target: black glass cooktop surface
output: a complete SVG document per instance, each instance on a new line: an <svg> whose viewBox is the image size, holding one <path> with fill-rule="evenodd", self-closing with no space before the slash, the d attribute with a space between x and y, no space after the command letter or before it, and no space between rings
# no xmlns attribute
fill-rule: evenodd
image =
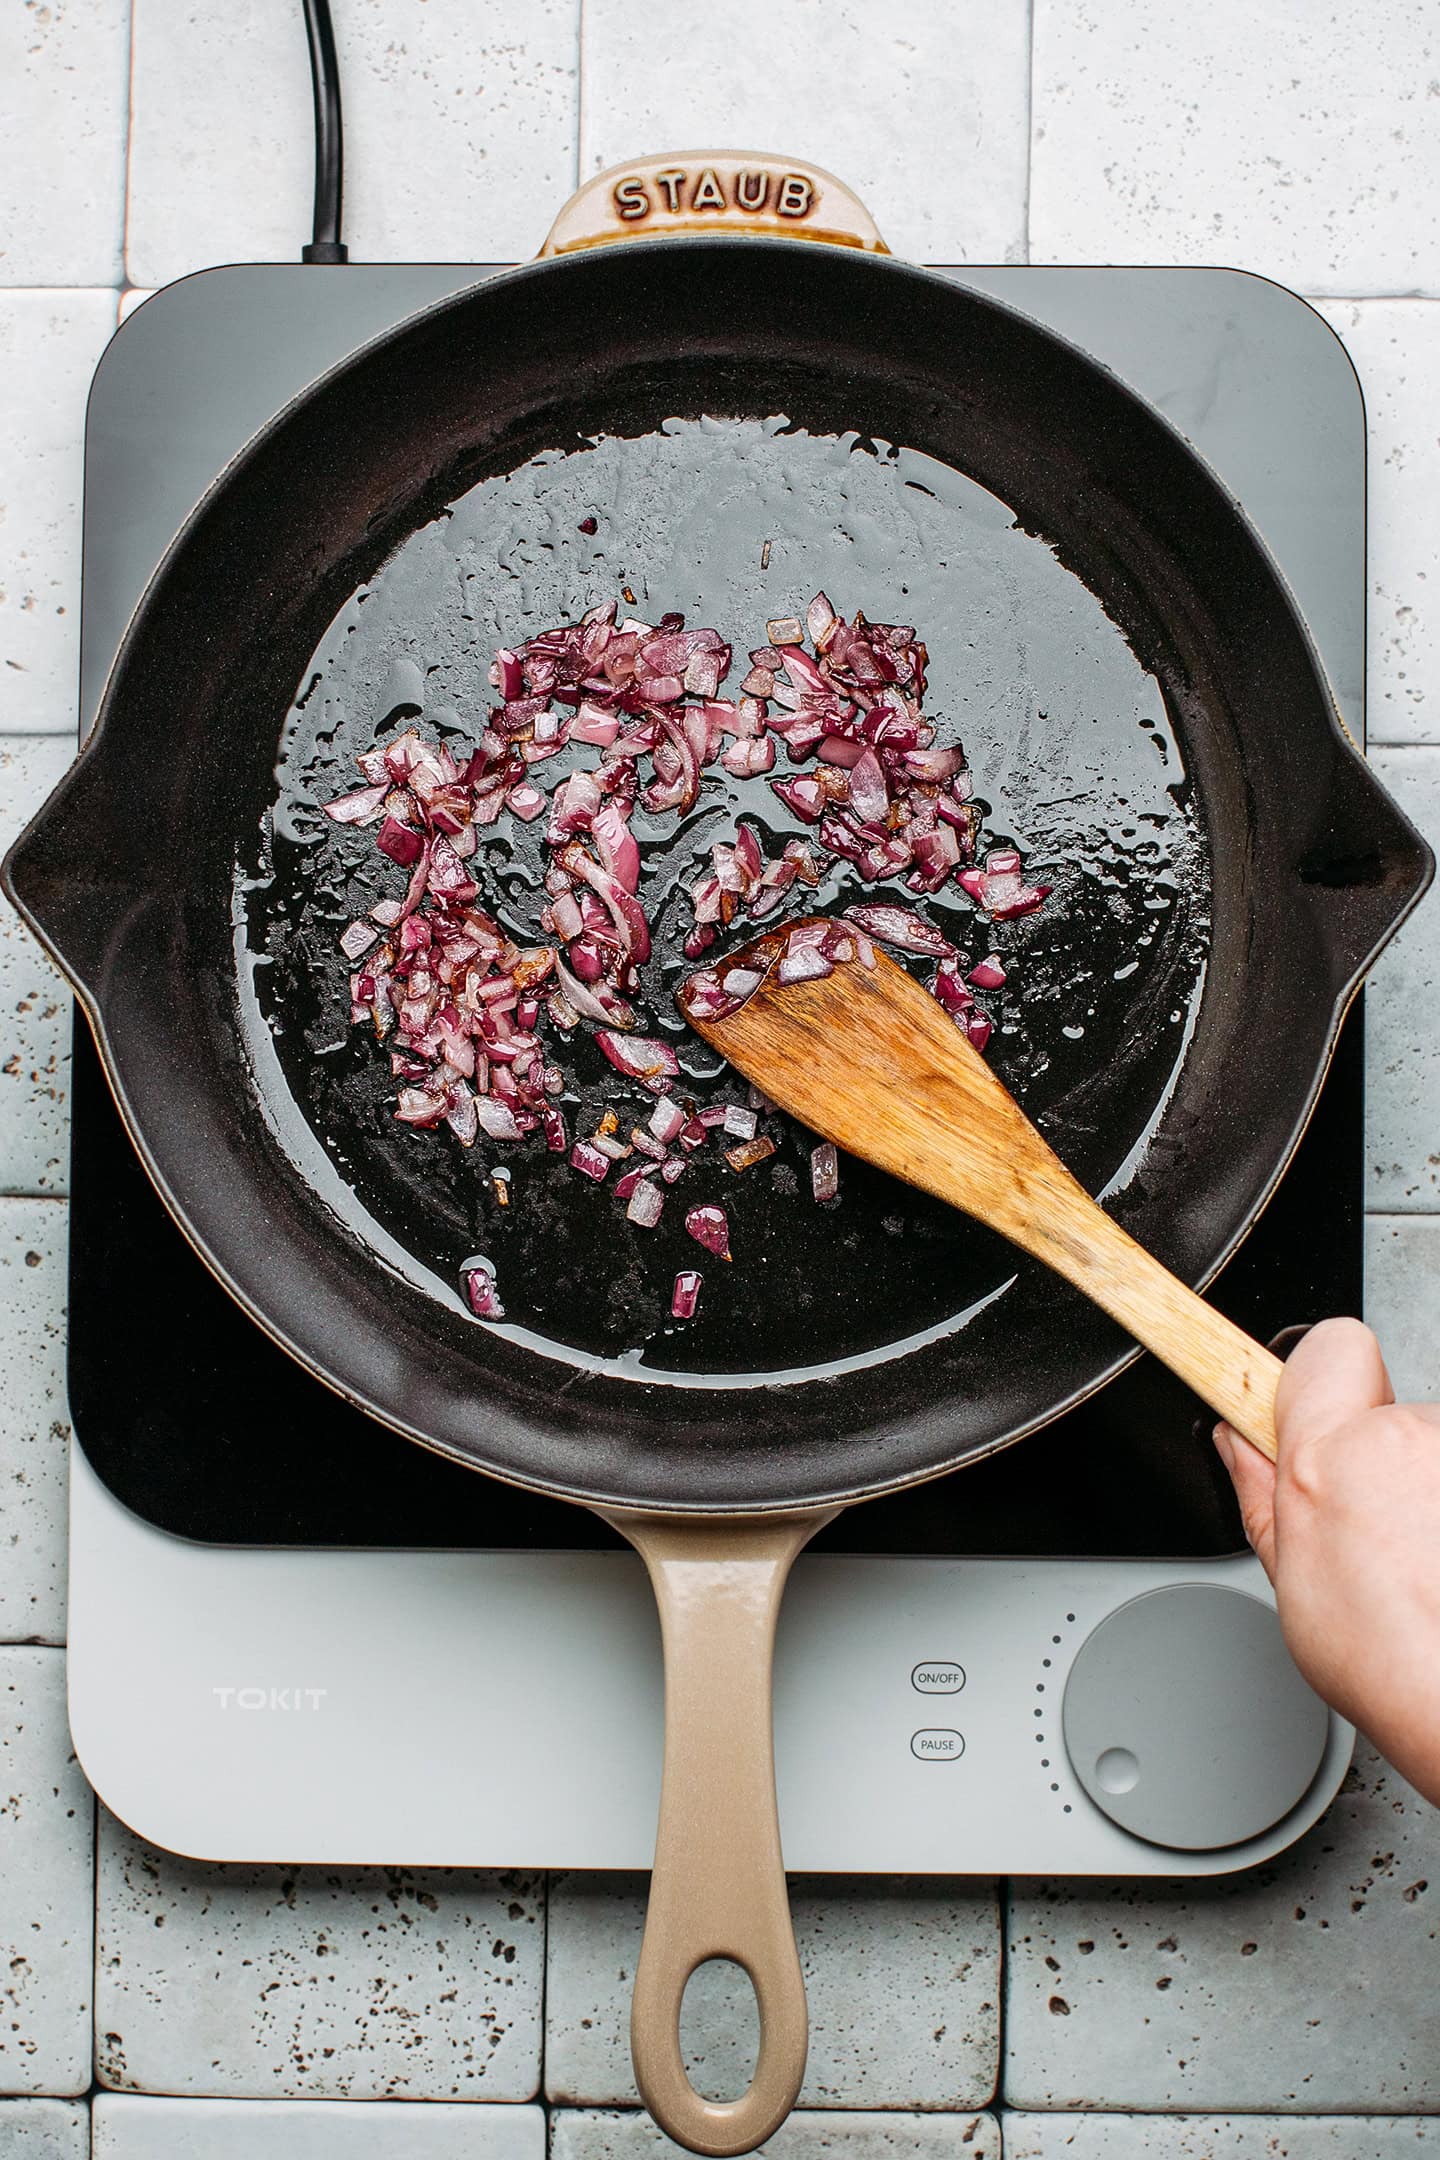
<svg viewBox="0 0 1440 2160"><path fill-rule="evenodd" d="M93 1468L116 1497L156 1526L188 1538L221 1544L516 1548L592 1547L617 1541L588 1510L511 1488L425 1452L344 1403L268 1340L207 1273L155 1195L123 1130L84 1022L77 1020L73 1093L69 1393L76 1434ZM1148 1356L1086 1405L998 1456L918 1488L844 1512L817 1543L822 1548L879 1552L1217 1556L1244 1543L1198 1400ZM1313 1121L1273 1202L1212 1290L1217 1304L1263 1341L1288 1326L1360 1308L1362 1292L1362 1015L1353 1009Z"/></svg>

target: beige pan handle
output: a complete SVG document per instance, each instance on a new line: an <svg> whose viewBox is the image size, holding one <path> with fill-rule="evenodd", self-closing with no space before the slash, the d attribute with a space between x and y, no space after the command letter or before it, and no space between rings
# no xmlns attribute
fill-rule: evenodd
<svg viewBox="0 0 1440 2160"><path fill-rule="evenodd" d="M631 2052L640 2095L662 2131L695 2153L718 2157L748 2153L773 2134L792 2109L803 2080L809 2040L805 1991L790 1917L775 1796L771 1702L773 1642L781 1597L794 1557L838 1509L781 1516L705 1518L600 1510L645 1559L660 1612L665 1658L665 1755L657 1839L645 1933L632 1998ZM884 255L889 250L862 202L833 174L805 161L731 151L703 151L641 158L596 175L561 209L539 253L547 258L632 239L713 234L806 238ZM712 2103L694 2090L683 2063L678 2028L685 1987L697 1966L716 1958L731 1960L748 1973L761 2017L759 2060L748 2092L734 2102Z"/></svg>
<svg viewBox="0 0 1440 2160"><path fill-rule="evenodd" d="M795 1555L838 1509L781 1516L706 1519L604 1511L645 1560L660 1611L665 1661L665 1752L659 1820L646 1926L632 2000L631 2051L639 2091L654 2120L670 2137L696 2153L723 2157L749 2152L771 2135L791 2111L803 2080L808 2043L806 1998L789 1909L776 1806L771 1710L773 1642L781 1597ZM736 2101L715 2103L696 2093L685 2070L678 2033L686 1983L699 1965L717 1957L741 1965L754 1987L760 2018L760 2054L750 2089Z"/></svg>
<svg viewBox="0 0 1440 2160"><path fill-rule="evenodd" d="M804 161L736 151L703 151L643 157L604 171L582 186L560 211L539 253L545 258L639 237L757 234L767 237L808 238L882 254L889 252L870 215L854 192L827 170Z"/></svg>

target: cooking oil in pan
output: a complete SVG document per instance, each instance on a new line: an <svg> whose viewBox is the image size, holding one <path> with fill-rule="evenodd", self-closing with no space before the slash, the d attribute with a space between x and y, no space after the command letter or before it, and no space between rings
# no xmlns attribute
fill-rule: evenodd
<svg viewBox="0 0 1440 2160"><path fill-rule="evenodd" d="M848 1158L837 1201L817 1208L809 1192L810 1135L773 1116L774 1157L737 1175L714 1143L692 1160L653 1232L630 1227L620 1204L534 1140L505 1149L396 1126L388 1059L364 1030L350 1030L340 928L401 879L364 834L334 827L320 805L356 784L355 754L408 724L463 744L484 724L492 653L612 597L649 621L672 609L722 632L743 663L770 618L799 612L822 587L841 612L916 624L931 653L927 716L969 755L989 846L1019 845L1031 875L1055 887L1039 915L992 926L957 888L920 904L972 960L999 950L1009 979L985 1000L996 1022L990 1060L1092 1190L1144 1171L1147 1141L1173 1082L1203 981L1210 884L1205 838L1164 693L1087 587L990 492L922 454L850 434L814 435L780 419L672 421L647 436L588 439L479 482L408 539L338 612L307 667L284 731L273 813L243 874L239 916L253 1020L266 1031L285 1087L330 1157L358 1225L455 1299L460 1261L478 1248L493 1256L510 1325L560 1354L615 1361L647 1377L799 1375L892 1355L1002 1297L1015 1263L1003 1240ZM756 826L767 855L801 827L761 780L739 783L715 767L678 829L635 815L655 951L643 975L644 1028L675 1039L685 1098L744 1101L746 1089L679 1021L672 995L692 919L687 890L741 815ZM506 819L483 835L474 863L487 903L521 943L540 939L545 827ZM572 1134L591 1132L608 1106L641 1123L650 1101L619 1079L582 1031L554 1050L572 1085L563 1105ZM792 910L837 910L864 896L911 901L903 886L863 889L843 862ZM728 1211L734 1263L709 1259L683 1231L686 1210L708 1200ZM694 1320L669 1319L674 1274L693 1265L706 1277ZM582 747L539 768L548 786L597 753ZM490 1173L498 1160L511 1172L505 1207Z"/></svg>

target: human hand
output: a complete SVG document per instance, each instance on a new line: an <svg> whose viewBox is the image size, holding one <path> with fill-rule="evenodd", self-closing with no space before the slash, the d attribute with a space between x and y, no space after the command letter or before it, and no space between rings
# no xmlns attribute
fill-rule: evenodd
<svg viewBox="0 0 1440 2160"><path fill-rule="evenodd" d="M1364 1730L1386 1758L1429 1799L1440 1806L1440 1407L1396 1403L1376 1336L1356 1320L1334 1318L1312 1328L1286 1363L1276 1402L1278 1458L1274 1465L1222 1423L1215 1442L1237 1489L1247 1536L1275 1587L1280 1620L1291 1655L1308 1681L1341 1714Z"/></svg>

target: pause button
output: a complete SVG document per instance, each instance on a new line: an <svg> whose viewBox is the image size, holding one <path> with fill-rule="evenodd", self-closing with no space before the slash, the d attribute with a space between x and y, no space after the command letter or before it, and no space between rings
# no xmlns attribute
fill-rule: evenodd
<svg viewBox="0 0 1440 2160"><path fill-rule="evenodd" d="M964 1751L964 1738L959 1732L949 1729L926 1728L916 1732L912 1737L910 1744L912 1754L922 1761L945 1762L958 1760Z"/></svg>

